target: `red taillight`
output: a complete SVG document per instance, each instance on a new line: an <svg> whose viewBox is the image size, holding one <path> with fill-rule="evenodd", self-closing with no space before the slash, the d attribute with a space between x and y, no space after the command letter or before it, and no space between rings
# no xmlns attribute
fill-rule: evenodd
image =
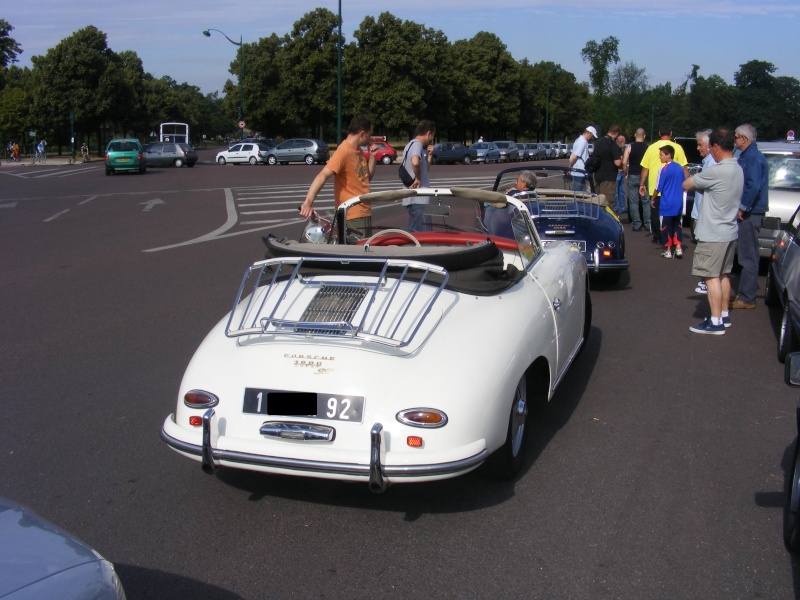
<svg viewBox="0 0 800 600"><path fill-rule="evenodd" d="M407 442L408 446L413 447L422 447L423 443L423 439L421 437L415 436L408 436L407 438Z"/></svg>
<svg viewBox="0 0 800 600"><path fill-rule="evenodd" d="M261 152L262 151L258 151L257 153L258 157L263 158L263 156Z"/></svg>
<svg viewBox="0 0 800 600"><path fill-rule="evenodd" d="M141 161L143 157L142 153L140 151L137 155L137 160Z"/></svg>
<svg viewBox="0 0 800 600"><path fill-rule="evenodd" d="M191 416L189 419L189 424L192 426L199 427L197 426L202 426L202 417L200 416Z"/></svg>
<svg viewBox="0 0 800 600"><path fill-rule="evenodd" d="M219 399L212 393L200 390L191 390L184 395L184 403L187 407L199 409L202 408L207 408L215 406L219 403Z"/></svg>
<svg viewBox="0 0 800 600"><path fill-rule="evenodd" d="M105 160L108 161L109 159L109 155L107 152L105 155Z"/></svg>

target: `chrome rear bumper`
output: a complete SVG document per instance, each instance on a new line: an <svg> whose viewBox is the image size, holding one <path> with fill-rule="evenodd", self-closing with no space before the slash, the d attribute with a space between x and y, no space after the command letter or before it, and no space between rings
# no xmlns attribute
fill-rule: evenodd
<svg viewBox="0 0 800 600"><path fill-rule="evenodd" d="M451 476L467 472L477 467L488 458L488 450L484 449L472 456L447 463L393 466L384 465L381 461L382 439L383 426L379 423L374 424L370 433L370 464L328 462L261 455L213 448L211 441L211 422L214 416L214 409L208 409L203 416L202 446L184 442L170 435L162 428L161 437L164 442L175 450L200 457L204 473L214 474L220 467L223 461L240 464L244 466L263 467L285 470L363 478L368 480L370 492L381 493L386 490L391 479Z"/></svg>

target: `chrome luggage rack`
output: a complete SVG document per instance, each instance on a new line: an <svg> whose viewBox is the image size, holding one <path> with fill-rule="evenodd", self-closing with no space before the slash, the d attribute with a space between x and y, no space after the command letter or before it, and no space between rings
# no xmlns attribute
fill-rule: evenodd
<svg viewBox="0 0 800 600"><path fill-rule="evenodd" d="M367 258L293 257L269 259L252 264L244 273L225 331L228 337L256 335L341 336L361 339L396 347L405 347L411 342L448 281L449 275L446 269L426 263L403 259ZM341 270L346 269L348 279L342 279ZM248 294L246 302L241 301Z"/></svg>
<svg viewBox="0 0 800 600"><path fill-rule="evenodd" d="M576 192L557 190L553 192L546 190L541 193L531 192L525 200L520 194L516 195L527 204L533 217L562 218L579 217L594 220L598 219L602 209L597 195L586 192Z"/></svg>

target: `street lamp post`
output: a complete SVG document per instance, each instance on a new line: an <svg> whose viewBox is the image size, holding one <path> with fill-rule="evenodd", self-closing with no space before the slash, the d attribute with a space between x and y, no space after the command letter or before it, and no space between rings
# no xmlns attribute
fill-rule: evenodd
<svg viewBox="0 0 800 600"><path fill-rule="evenodd" d="M545 142L549 142L549 103L550 81L550 74L553 73L559 74L562 70L559 68L552 69L548 68L546 72L547 72L546 100L546 112L545 135Z"/></svg>
<svg viewBox="0 0 800 600"><path fill-rule="evenodd" d="M338 27L337 50L337 135L336 133L337 144L341 142L342 138L342 47L342 28L341 5L341 0L338 1Z"/></svg>
<svg viewBox="0 0 800 600"><path fill-rule="evenodd" d="M240 96L238 121L241 122L243 115L243 91L244 69L244 64L243 60L244 56L242 36L240 34L240 40L238 43L231 39L223 32L217 29L207 29L202 32L204 36L209 37L211 36L211 31L216 31L222 35L231 43L240 48L240 60L239 83ZM244 127L241 128L241 139L244 139Z"/></svg>

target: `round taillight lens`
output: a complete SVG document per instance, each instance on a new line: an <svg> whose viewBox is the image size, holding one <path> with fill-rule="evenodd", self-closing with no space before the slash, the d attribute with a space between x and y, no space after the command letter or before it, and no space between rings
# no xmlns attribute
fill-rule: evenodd
<svg viewBox="0 0 800 600"><path fill-rule="evenodd" d="M424 428L435 428L442 427L447 424L448 420L447 415L440 410L428 408L414 408L401 411L395 415L398 421L406 425Z"/></svg>
<svg viewBox="0 0 800 600"><path fill-rule="evenodd" d="M184 403L187 407L196 409L205 408L216 406L219 402L218 397L211 393L201 390L191 390L184 395Z"/></svg>

